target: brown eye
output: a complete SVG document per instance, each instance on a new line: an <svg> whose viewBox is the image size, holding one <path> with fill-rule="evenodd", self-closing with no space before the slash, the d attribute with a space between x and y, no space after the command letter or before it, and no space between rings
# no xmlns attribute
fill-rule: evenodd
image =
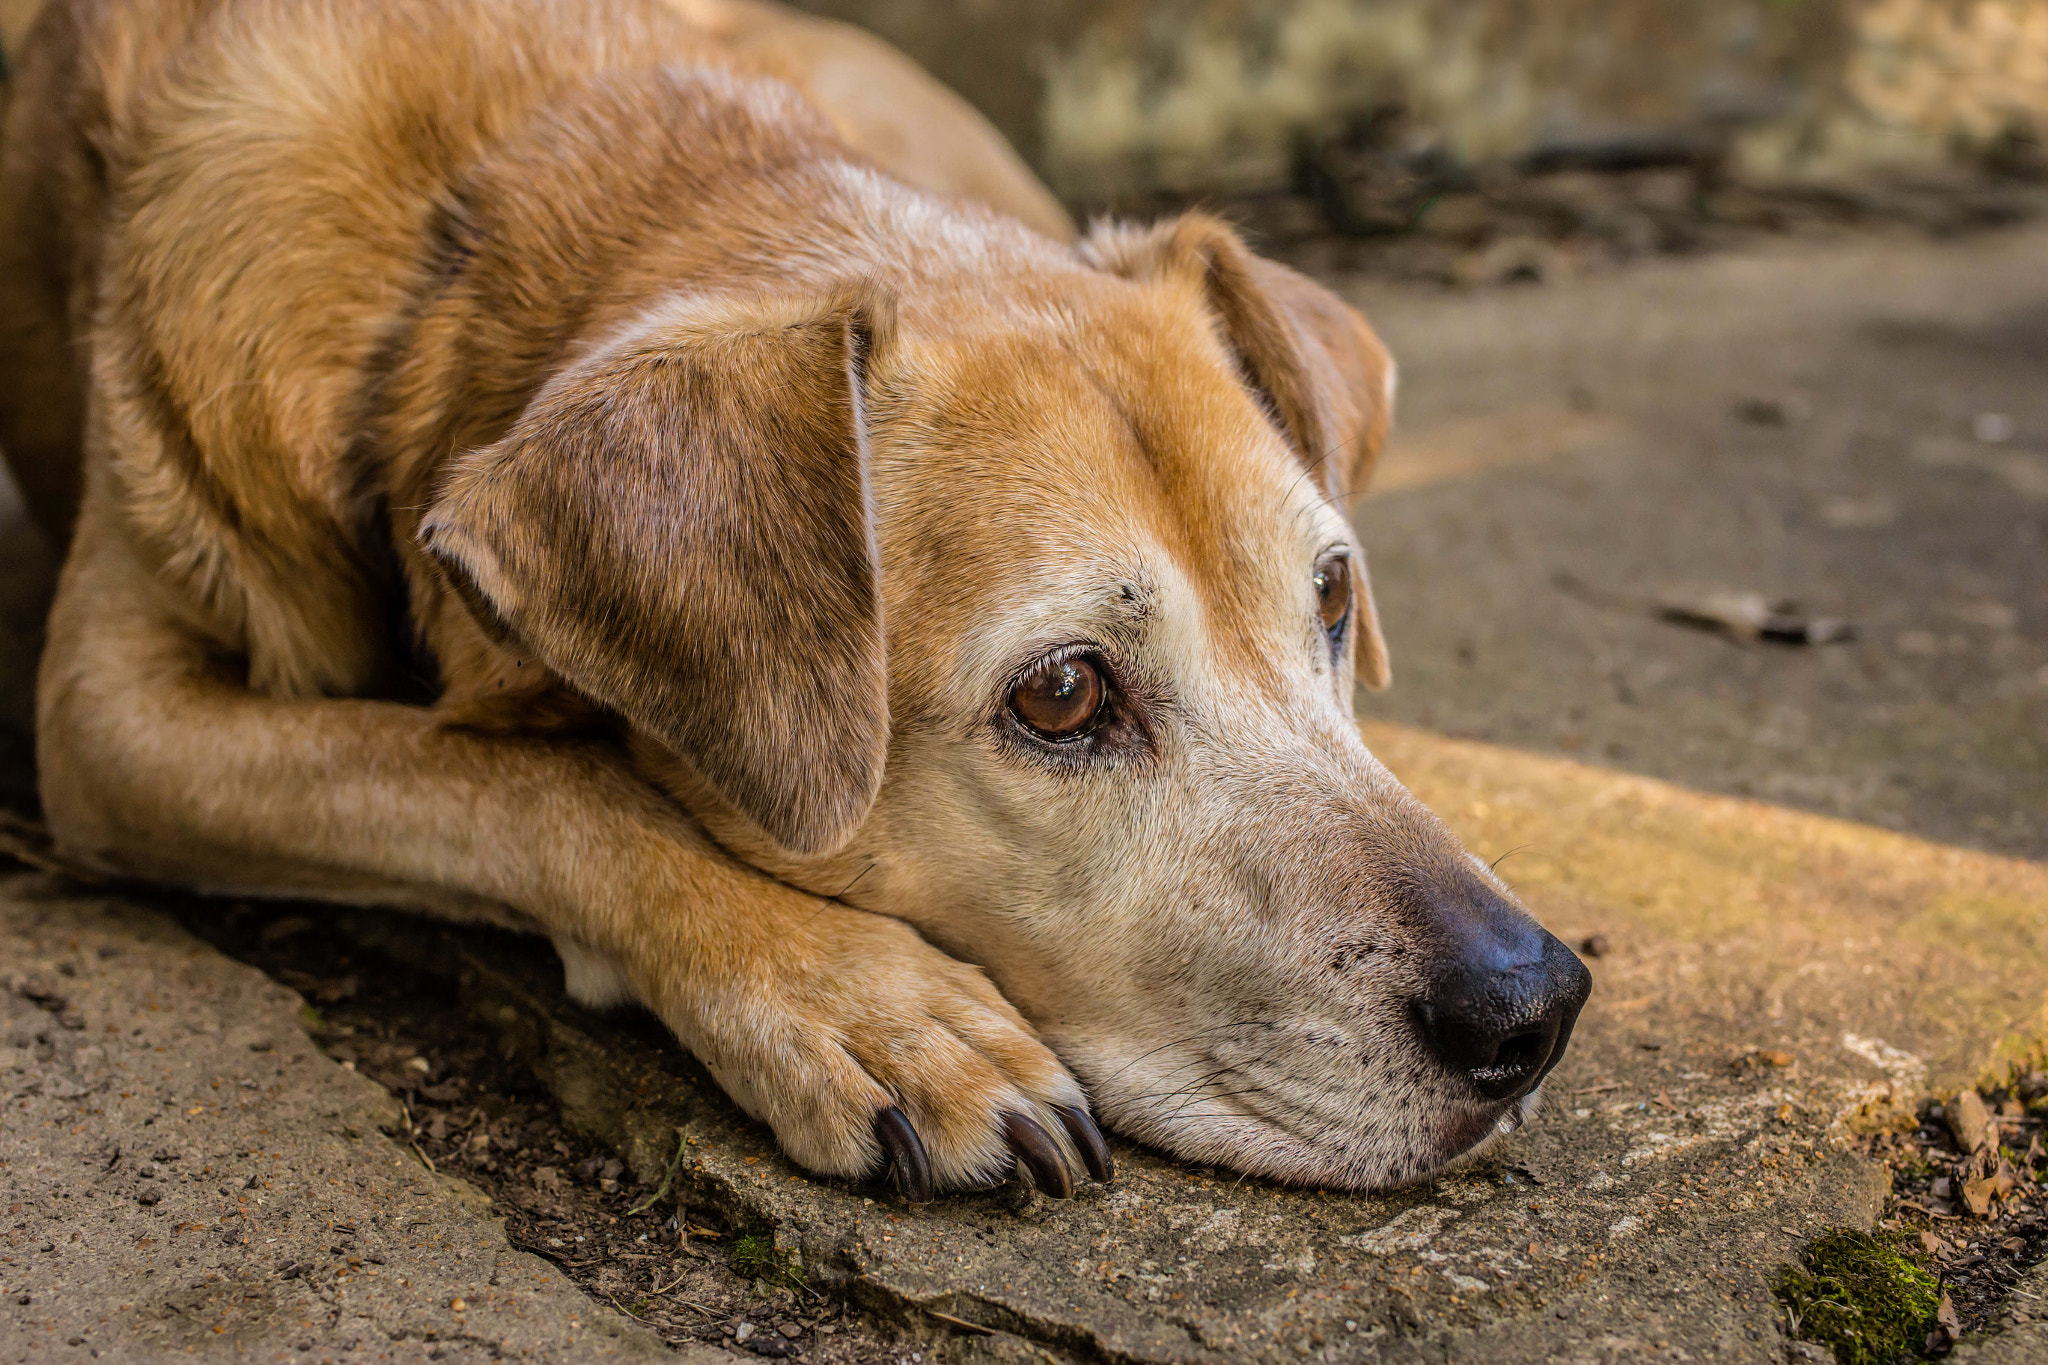
<svg viewBox="0 0 2048 1365"><path fill-rule="evenodd" d="M1351 604L1350 571L1347 559L1333 558L1325 561L1317 567L1313 580L1318 595L1320 619L1326 632L1335 635L1347 618Z"/></svg>
<svg viewBox="0 0 2048 1365"><path fill-rule="evenodd" d="M1009 704L1014 714L1031 729L1047 739L1068 739L1091 727L1103 702L1104 686L1098 670L1085 657L1046 662L1024 678L1012 691Z"/></svg>

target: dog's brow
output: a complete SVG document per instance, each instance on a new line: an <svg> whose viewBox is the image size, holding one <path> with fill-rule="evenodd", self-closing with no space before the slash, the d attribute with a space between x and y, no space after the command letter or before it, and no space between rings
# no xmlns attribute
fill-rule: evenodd
<svg viewBox="0 0 2048 1365"><path fill-rule="evenodd" d="M1156 471L1157 462L1141 433L1139 426L1124 397L1076 345L1071 337L1061 337L1060 347L1071 357L1081 373L1119 420L1132 445Z"/></svg>
<svg viewBox="0 0 2048 1365"><path fill-rule="evenodd" d="M1040 616L1031 633L1037 643L1032 646L1032 661L1036 660L1047 646L1092 639L1111 646L1135 644L1141 628L1157 611L1157 592L1146 574L1134 571L1099 580L1065 611L1053 611Z"/></svg>
<svg viewBox="0 0 2048 1365"><path fill-rule="evenodd" d="M1095 596L1097 603L1092 613L1106 628L1104 633L1128 632L1141 625L1155 613L1157 605L1157 590L1149 581L1149 576L1140 571L1121 575L1104 583Z"/></svg>

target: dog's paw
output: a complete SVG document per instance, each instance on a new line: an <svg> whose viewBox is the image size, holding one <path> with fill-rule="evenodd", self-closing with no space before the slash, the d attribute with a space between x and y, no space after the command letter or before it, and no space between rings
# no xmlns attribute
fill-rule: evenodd
<svg viewBox="0 0 2048 1365"><path fill-rule="evenodd" d="M1109 1180L1111 1159L1077 1082L985 975L931 947L903 923L835 905L815 906L800 927L730 956L713 971L690 972L690 990L669 996L660 1013L738 1104L771 1127L789 1157L817 1172L860 1179L887 1171L912 1201L999 1182L1020 1164L1044 1193L1065 1198L1083 1172Z"/></svg>

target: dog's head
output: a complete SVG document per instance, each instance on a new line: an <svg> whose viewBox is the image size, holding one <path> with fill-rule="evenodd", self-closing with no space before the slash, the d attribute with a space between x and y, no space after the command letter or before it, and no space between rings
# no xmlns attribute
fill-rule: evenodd
<svg viewBox="0 0 2048 1365"><path fill-rule="evenodd" d="M425 525L426 540L473 607L634 726L651 761L724 845L777 876L907 920L944 948L984 966L1086 1084L1114 1126L1188 1157L1300 1182L1367 1187L1424 1175L1521 1123L1589 991L1589 974L1365 749L1351 717L1354 685L1384 686L1389 667L1347 501L1363 484L1388 423L1393 368L1363 318L1312 282L1251 255L1221 223L1195 215L1151 230L1100 228L1073 254L1033 245L1001 280L901 264L896 281L774 302L671 298L549 386L505 440L465 462Z"/></svg>

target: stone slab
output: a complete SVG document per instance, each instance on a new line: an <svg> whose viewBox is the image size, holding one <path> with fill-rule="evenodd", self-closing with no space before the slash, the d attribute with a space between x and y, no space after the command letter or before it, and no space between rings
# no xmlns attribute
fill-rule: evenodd
<svg viewBox="0 0 2048 1365"><path fill-rule="evenodd" d="M550 1264L512 1248L476 1190L437 1176L383 1132L400 1118L389 1093L322 1056L303 1032L297 995L190 937L164 914L115 899L71 894L51 878L22 874L0 878L0 1249L0 1362L194 1358L215 1362L626 1361L674 1358L654 1336L588 1299ZM688 1358L708 1364L731 1357L709 1349Z"/></svg>

